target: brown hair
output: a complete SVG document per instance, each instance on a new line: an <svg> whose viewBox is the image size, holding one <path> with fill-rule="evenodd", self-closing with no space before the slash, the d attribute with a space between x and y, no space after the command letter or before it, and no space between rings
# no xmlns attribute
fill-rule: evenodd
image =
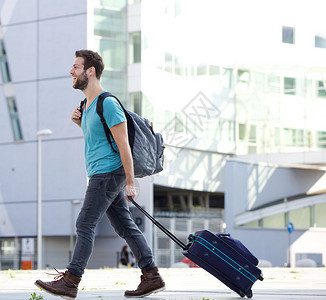
<svg viewBox="0 0 326 300"><path fill-rule="evenodd" d="M75 56L84 58L84 70L86 70L91 67L94 67L96 71L96 75L97 79L101 79L100 78L104 69L104 64L101 56L96 52L94 52L90 50L78 50L75 52Z"/></svg>

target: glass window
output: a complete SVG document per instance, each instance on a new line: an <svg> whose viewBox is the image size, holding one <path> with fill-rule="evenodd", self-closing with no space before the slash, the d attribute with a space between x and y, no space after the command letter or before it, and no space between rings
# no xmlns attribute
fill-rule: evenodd
<svg viewBox="0 0 326 300"><path fill-rule="evenodd" d="M215 140L231 142L235 141L234 140L234 123L228 120L223 119L219 119L217 127L216 125L216 121L215 119L211 119L209 123L210 127L209 128L209 134L208 138Z"/></svg>
<svg viewBox="0 0 326 300"><path fill-rule="evenodd" d="M304 142L304 133L302 129L297 129L296 128L295 133L294 145L299 146L303 146Z"/></svg>
<svg viewBox="0 0 326 300"><path fill-rule="evenodd" d="M206 75L207 73L207 65L203 64L199 65L197 67L197 76Z"/></svg>
<svg viewBox="0 0 326 300"><path fill-rule="evenodd" d="M111 92L118 97L123 104L125 104L126 100L126 88L127 90L126 81L126 74L123 69L123 71L118 71L110 70L112 71L104 70L101 79L102 86L107 89L110 89L110 93Z"/></svg>
<svg viewBox="0 0 326 300"><path fill-rule="evenodd" d="M315 47L318 48L326 48L326 39L325 37L317 36L316 34L315 39Z"/></svg>
<svg viewBox="0 0 326 300"><path fill-rule="evenodd" d="M284 228L285 226L285 215L283 214L278 214L276 215L272 215L274 216L267 217L263 219L263 227L266 228Z"/></svg>
<svg viewBox="0 0 326 300"><path fill-rule="evenodd" d="M269 91L272 93L280 93L280 77L272 74L271 73L268 77L268 78Z"/></svg>
<svg viewBox="0 0 326 300"><path fill-rule="evenodd" d="M249 140L250 143L256 143L257 141L257 126L255 125L250 125Z"/></svg>
<svg viewBox="0 0 326 300"><path fill-rule="evenodd" d="M96 41L98 44L96 48L98 49L102 56L105 65L105 69L125 69L126 65L126 50L125 43L124 41L112 40L101 39Z"/></svg>
<svg viewBox="0 0 326 300"><path fill-rule="evenodd" d="M307 77L304 82L304 86L305 94L306 97L311 98L313 97L313 83L311 79L307 79Z"/></svg>
<svg viewBox="0 0 326 300"><path fill-rule="evenodd" d="M142 114L142 96L141 92L137 92L133 93L130 93L130 110L136 113L141 116Z"/></svg>
<svg viewBox="0 0 326 300"><path fill-rule="evenodd" d="M295 78L285 77L284 78L284 94L291 95L296 95L296 80Z"/></svg>
<svg viewBox="0 0 326 300"><path fill-rule="evenodd" d="M173 65L172 67L173 58L172 54L168 53L165 53L165 71L168 72L172 73L172 69Z"/></svg>
<svg viewBox="0 0 326 300"><path fill-rule="evenodd" d="M247 223L242 225L242 227L257 228L261 226L259 226L260 224L259 220L254 220L256 221L249 222Z"/></svg>
<svg viewBox="0 0 326 300"><path fill-rule="evenodd" d="M209 66L209 75L212 76L219 75L220 73L220 68L218 66L210 65Z"/></svg>
<svg viewBox="0 0 326 300"><path fill-rule="evenodd" d="M284 128L283 131L283 141L284 145L292 145L292 140L293 140L292 136L292 132L291 129L287 128Z"/></svg>
<svg viewBox="0 0 326 300"><path fill-rule="evenodd" d="M317 131L316 133L317 143L317 147L320 148L326 148L326 131Z"/></svg>
<svg viewBox="0 0 326 300"><path fill-rule="evenodd" d="M254 72L253 75L253 79L255 87L254 89L257 91L263 92L265 89L265 74L263 73Z"/></svg>
<svg viewBox="0 0 326 300"><path fill-rule="evenodd" d="M294 229L306 229L310 227L311 227L311 207L305 207L307 208L303 208L295 210L289 212L289 219L294 225Z"/></svg>
<svg viewBox="0 0 326 300"><path fill-rule="evenodd" d="M96 5L98 6L94 10L94 35L96 36L94 40L94 50L100 53L104 61L105 69L101 78L102 85L109 89L110 86L110 92L114 93L124 104L126 101L126 69L128 57L127 56L126 33L127 29L126 22L126 10L127 0L97 0Z"/></svg>
<svg viewBox="0 0 326 300"><path fill-rule="evenodd" d="M184 129L184 124L182 119L183 119L181 114L179 113L175 113L175 121L174 128L175 132L184 132L185 128Z"/></svg>
<svg viewBox="0 0 326 300"><path fill-rule="evenodd" d="M295 44L295 29L296 28L292 27L283 26L282 29L282 42L284 43Z"/></svg>
<svg viewBox="0 0 326 300"><path fill-rule="evenodd" d="M132 32L134 33L130 33L129 40L129 62L132 64L141 62L141 33L139 32Z"/></svg>
<svg viewBox="0 0 326 300"><path fill-rule="evenodd" d="M5 48L4 43L3 41L0 41L0 67L3 83L10 82L11 80L11 78L8 65L7 59L6 52Z"/></svg>
<svg viewBox="0 0 326 300"><path fill-rule="evenodd" d="M294 146L302 146L303 144L304 135L303 130L299 129L284 128L283 133L284 140L283 141L285 145Z"/></svg>
<svg viewBox="0 0 326 300"><path fill-rule="evenodd" d="M178 57L174 56L174 73L177 75L183 75L183 68L180 62Z"/></svg>
<svg viewBox="0 0 326 300"><path fill-rule="evenodd" d="M315 225L318 227L326 227L326 203L322 203L315 206Z"/></svg>
<svg viewBox="0 0 326 300"><path fill-rule="evenodd" d="M108 8L117 9L122 9L126 6L127 2L126 0L97 0L101 6Z"/></svg>
<svg viewBox="0 0 326 300"><path fill-rule="evenodd" d="M227 68L223 68L222 73L222 86L228 88L232 88L233 82L232 77L233 73L233 69Z"/></svg>
<svg viewBox="0 0 326 300"><path fill-rule="evenodd" d="M239 134L238 132L239 140L244 141L246 136L246 124L239 124L238 126Z"/></svg>
<svg viewBox="0 0 326 300"><path fill-rule="evenodd" d="M11 98L7 98L7 101L9 113L11 121L12 128L14 139L15 141L19 141L23 140L22 132L20 124L19 116L18 115L18 111L15 98L13 97L9 97Z"/></svg>
<svg viewBox="0 0 326 300"><path fill-rule="evenodd" d="M94 35L103 37L116 38L125 39L126 25L125 17L125 13L120 11L112 10L101 8L94 8Z"/></svg>
<svg viewBox="0 0 326 300"><path fill-rule="evenodd" d="M249 87L250 74L249 71L245 70L238 70L237 77L238 85L240 85L242 87Z"/></svg>
<svg viewBox="0 0 326 300"><path fill-rule="evenodd" d="M141 3L141 0L128 0L128 4L130 5L134 4Z"/></svg>
<svg viewBox="0 0 326 300"><path fill-rule="evenodd" d="M326 91L325 86L323 81L317 81L317 96L321 98L326 98Z"/></svg>

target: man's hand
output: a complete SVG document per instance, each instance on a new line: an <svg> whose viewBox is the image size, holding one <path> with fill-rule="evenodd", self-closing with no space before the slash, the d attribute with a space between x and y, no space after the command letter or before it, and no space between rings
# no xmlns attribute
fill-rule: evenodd
<svg viewBox="0 0 326 300"><path fill-rule="evenodd" d="M71 116L71 120L80 127L81 127L81 118L80 120L81 114L80 108L79 106L72 112Z"/></svg>
<svg viewBox="0 0 326 300"><path fill-rule="evenodd" d="M135 198L137 196L137 192L135 186L133 185L129 185L127 184L125 188L126 192L126 199L130 202L129 198L127 197L130 196L133 198Z"/></svg>

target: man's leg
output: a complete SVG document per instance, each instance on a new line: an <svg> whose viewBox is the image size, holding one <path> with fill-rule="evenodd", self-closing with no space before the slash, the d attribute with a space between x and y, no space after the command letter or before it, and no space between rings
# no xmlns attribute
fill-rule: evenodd
<svg viewBox="0 0 326 300"><path fill-rule="evenodd" d="M84 202L76 223L77 231L77 238L72 260L67 267L68 271L64 273L59 273L58 280L50 282L44 282L40 280L35 281L35 285L48 292L57 296L67 297L65 299L73 299L77 296L78 286L93 249L94 243L96 225L97 225L113 200L117 195L122 186L123 178L116 178L112 175L113 171L109 173L101 174L92 176L89 182ZM110 186L113 192L107 192L108 186Z"/></svg>
<svg viewBox="0 0 326 300"><path fill-rule="evenodd" d="M132 291L125 291L125 297L143 297L165 289L165 283L159 274L154 262L152 252L144 236L132 219L127 202L122 192L121 192L107 210L107 215L113 227L120 237L124 238L137 259L138 265L142 271L141 282L136 290Z"/></svg>
<svg viewBox="0 0 326 300"><path fill-rule="evenodd" d="M114 188L112 192L107 192L108 185L116 186L118 184L111 171L110 173L100 174L92 176L87 189L84 203L76 222L77 234L76 244L72 258L72 260L67 267L68 271L77 276L81 277L83 274L93 250L95 235L95 229L110 205L118 193Z"/></svg>

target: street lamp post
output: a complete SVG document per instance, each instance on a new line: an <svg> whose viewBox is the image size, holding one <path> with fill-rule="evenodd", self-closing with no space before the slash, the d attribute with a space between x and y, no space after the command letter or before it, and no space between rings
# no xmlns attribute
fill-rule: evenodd
<svg viewBox="0 0 326 300"><path fill-rule="evenodd" d="M37 220L37 266L39 270L42 268L42 173L41 175L42 169L42 156L41 149L42 151L41 145L42 137L51 135L52 131L49 129L44 129L37 132L38 142L38 183L37 185L38 189L38 193L37 197L38 199Z"/></svg>

